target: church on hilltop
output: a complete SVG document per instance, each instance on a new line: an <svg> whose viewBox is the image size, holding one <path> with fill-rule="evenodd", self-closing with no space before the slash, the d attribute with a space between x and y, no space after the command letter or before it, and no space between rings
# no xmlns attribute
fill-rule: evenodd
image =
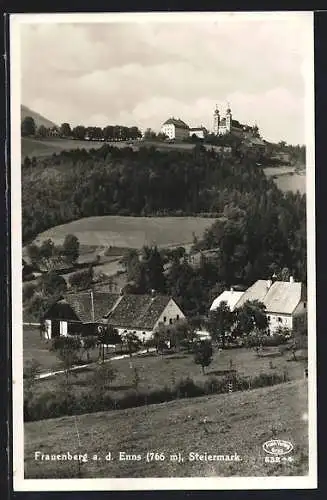
<svg viewBox="0 0 327 500"><path fill-rule="evenodd" d="M213 125L213 133L216 135L224 135L228 133L231 133L238 136L246 138L255 137L259 137L259 130L257 125L252 126L241 124L238 120L233 119L231 109L228 104L226 111L225 116L221 117L220 113L217 106L214 112Z"/></svg>
<svg viewBox="0 0 327 500"><path fill-rule="evenodd" d="M211 133L217 136L231 133L245 139L249 139L260 138L258 126L257 125L251 126L243 124L233 118L230 106L228 105L224 116L221 116L217 106L213 115L213 128ZM189 137L196 136L203 139L209 132L202 126L192 128L179 118L171 117L162 124L161 133L167 136L168 140L183 140Z"/></svg>

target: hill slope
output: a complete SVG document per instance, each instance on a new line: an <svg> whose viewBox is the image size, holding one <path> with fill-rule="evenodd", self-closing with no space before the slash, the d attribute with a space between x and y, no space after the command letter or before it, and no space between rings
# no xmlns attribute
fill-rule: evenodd
<svg viewBox="0 0 327 500"><path fill-rule="evenodd" d="M41 126L42 125L48 128L51 128L57 125L53 122L44 117L40 114L23 105L21 105L21 121L23 121L25 117L29 116L33 118L37 127Z"/></svg>
<svg viewBox="0 0 327 500"><path fill-rule="evenodd" d="M119 411L103 412L83 415L76 418L82 447L79 451L74 417L67 417L25 424L25 478L49 478L78 477L78 462L35 461L34 453L37 449L47 453L88 453L88 462L80 464L82 477L140 477L245 476L306 475L308 468L308 422L303 418L307 411L307 384L301 380L271 387L236 393L182 400ZM289 456L293 457L293 462L265 463L262 444L272 438L291 441L295 449ZM239 462L203 461L189 461L189 452L231 455L236 453L243 459ZM140 461L118 461L119 452L142 455ZM165 460L147 462L145 458L147 451L164 453ZM180 463L170 460L170 454L179 452L183 455L184 461ZM107 462L104 457L111 450L113 461ZM98 453L100 460L92 461L93 453ZM203 418L207 417L207 425L203 424Z"/></svg>

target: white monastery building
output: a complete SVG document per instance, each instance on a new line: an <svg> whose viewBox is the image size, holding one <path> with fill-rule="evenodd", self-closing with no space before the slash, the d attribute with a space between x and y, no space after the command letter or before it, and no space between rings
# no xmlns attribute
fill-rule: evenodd
<svg viewBox="0 0 327 500"><path fill-rule="evenodd" d="M217 106L213 114L213 126L212 133L215 135L224 135L230 133L240 136L246 139L256 138L260 139L259 130L257 125L251 126L243 124L233 118L230 106L228 105L224 116L221 116ZM208 134L208 130L204 126L190 127L183 121L179 118L171 117L162 124L161 132L167 136L169 140L181 140L194 135L202 139Z"/></svg>

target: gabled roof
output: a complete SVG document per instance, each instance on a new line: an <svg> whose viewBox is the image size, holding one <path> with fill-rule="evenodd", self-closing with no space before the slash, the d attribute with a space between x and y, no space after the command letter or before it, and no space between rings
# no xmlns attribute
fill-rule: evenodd
<svg viewBox="0 0 327 500"><path fill-rule="evenodd" d="M128 294L122 296L121 299L113 310L108 316L108 323L115 327L142 329L152 330L171 299L171 297L164 295L140 295Z"/></svg>
<svg viewBox="0 0 327 500"><path fill-rule="evenodd" d="M92 304L92 298L91 291L84 292L73 294L68 294L65 299L65 302L68 303L80 320L84 323L88 323L100 321L115 305L120 297L120 295L110 293L93 291L93 306ZM93 308L94 306L94 319L93 316Z"/></svg>
<svg viewBox="0 0 327 500"><path fill-rule="evenodd" d="M235 306L245 292L231 290L229 291L225 291L216 298L213 302L210 308L210 311L216 310L220 305L222 302L226 302L232 312L234 310Z"/></svg>
<svg viewBox="0 0 327 500"><path fill-rule="evenodd" d="M169 118L169 119L165 121L163 125L173 124L174 125L178 128L189 129L189 126L183 121L179 119L173 118Z"/></svg>
<svg viewBox="0 0 327 500"><path fill-rule="evenodd" d="M305 300L305 291L301 282L288 282L276 281L269 286L269 282L265 280L259 280L245 292L235 306L239 307L249 300L257 300L263 303L266 307L266 312L269 313L292 314L295 310L301 300Z"/></svg>

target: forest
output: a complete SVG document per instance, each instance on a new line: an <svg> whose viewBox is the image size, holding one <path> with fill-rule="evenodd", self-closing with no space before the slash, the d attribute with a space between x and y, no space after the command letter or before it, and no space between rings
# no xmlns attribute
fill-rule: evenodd
<svg viewBox="0 0 327 500"><path fill-rule="evenodd" d="M213 151L207 151L199 144L190 152L172 151L158 151L154 148L141 148L137 152L129 148L119 149L106 144L101 149L65 151L47 158L40 158L22 166L22 195L23 243L28 244L41 232L51 227L84 217L105 215L146 216L174 216L208 214L218 219L196 245L198 251L220 247L218 267L220 281L228 284L232 281L247 282L269 275L273 267L279 269L288 268L298 280L306 280L306 196L299 193L281 192L271 179L267 179L261 168L257 165L255 155L247 155L241 150L235 149L232 155L226 156ZM204 265L203 273L211 275L212 270L206 270ZM194 271L184 268L185 273Z"/></svg>

